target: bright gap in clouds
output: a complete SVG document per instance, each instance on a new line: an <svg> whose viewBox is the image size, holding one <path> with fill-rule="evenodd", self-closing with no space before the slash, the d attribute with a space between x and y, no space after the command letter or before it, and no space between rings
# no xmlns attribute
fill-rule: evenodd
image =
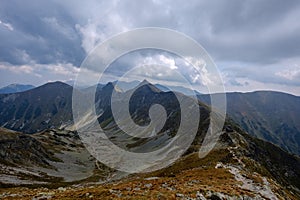
<svg viewBox="0 0 300 200"><path fill-rule="evenodd" d="M198 70L189 62L188 58L182 58L179 56L172 53L160 50L150 49L143 49L130 52L122 56L117 59L107 68L100 81L101 83L105 83L111 81L119 80L128 82L133 81L142 81L145 79L154 84L159 84L171 86L181 86L199 91L203 93L208 93L207 84L209 78L205 64L205 62L201 61L200 70Z"/></svg>

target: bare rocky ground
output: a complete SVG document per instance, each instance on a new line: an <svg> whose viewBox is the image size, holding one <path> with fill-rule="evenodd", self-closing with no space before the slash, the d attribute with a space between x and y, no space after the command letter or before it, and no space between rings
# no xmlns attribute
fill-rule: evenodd
<svg viewBox="0 0 300 200"><path fill-rule="evenodd" d="M215 199L236 199L255 198L259 199L271 197L270 199L280 199L271 190L271 194L261 195L259 193L243 187L243 183L239 182L231 172L224 168L213 169L205 168L199 168L197 169L187 170L173 177L136 177L132 179L127 179L110 183L97 185L86 185L82 184L65 187L60 187L56 189L40 188L33 189L27 188L21 188L1 189L1 197L4 199L84 199L166 199L204 199L208 198ZM272 185L274 191L280 188L276 188L276 185ZM258 185L261 183L252 183Z"/></svg>
<svg viewBox="0 0 300 200"><path fill-rule="evenodd" d="M231 161L237 161L225 165L215 160L216 157L225 158L229 154L219 151L215 151L203 160L199 159L197 153L191 154L183 158L168 168L148 174L139 174L128 176L122 179L111 181L106 183L88 182L51 188L47 187L40 187L34 188L30 187L0 188L0 199L84 199L199 199L200 200L209 199L299 199L292 192L284 188L272 179L263 176L257 173L252 173L244 170L239 162L234 159ZM206 163L206 165L201 164Z"/></svg>
<svg viewBox="0 0 300 200"><path fill-rule="evenodd" d="M1 158L0 167L1 176L0 179L0 183L4 185L10 184L11 185L49 184L60 181L67 182L72 182L85 179L93 175L96 169L95 160L85 148L82 144L78 136L74 132L59 130L50 130L31 135L28 135L2 128L0 141L1 142L0 153Z"/></svg>
<svg viewBox="0 0 300 200"><path fill-rule="evenodd" d="M299 162L298 158L291 157L284 153L278 162L275 156L281 155L281 150L263 142L261 143L236 132L224 132L214 150L205 157L200 159L197 151L200 146L195 142L185 155L169 167L148 174L133 174L129 175L109 169L97 162L84 148L74 133L67 131L50 130L29 136L24 136L19 133L6 131L6 135L2 134L1 142L6 145L1 147L1 153L5 156L0 166L1 172L1 178L0 199L28 199L32 200L45 199L198 199L202 200L209 199L300 199L299 190L292 184L299 184L297 177L297 165L291 165ZM276 165L280 161L285 161L281 169ZM26 144L31 143L26 153ZM283 160L285 156L293 161ZM39 159L38 155L43 155L43 159ZM27 155L21 160L20 155ZM18 148L20 143L23 148ZM281 173L283 169L287 173Z"/></svg>

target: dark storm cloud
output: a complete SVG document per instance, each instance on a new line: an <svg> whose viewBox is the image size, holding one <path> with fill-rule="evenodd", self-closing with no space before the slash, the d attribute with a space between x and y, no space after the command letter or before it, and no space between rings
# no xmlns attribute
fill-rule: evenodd
<svg viewBox="0 0 300 200"><path fill-rule="evenodd" d="M300 18L300 1L289 1L289 2L277 0L258 1L241 1L237 0L231 1L218 1L190 1L185 3L182 1L163 1L163 3L144 3L141 5L135 1L125 2L123 0L117 8L119 14L132 24L138 26L159 26L172 28L183 32L193 37L201 44L216 58L222 60L236 60L240 61L268 63L277 61L282 58L298 56L300 52L299 44L300 40L298 36L300 29L300 25L297 20Z"/></svg>
<svg viewBox="0 0 300 200"><path fill-rule="evenodd" d="M84 25L95 23L95 34L104 35L96 39L97 43L112 34L116 34L124 28L131 28L147 26L156 26L172 28L183 32L197 39L216 59L225 60L235 60L251 62L274 62L282 58L298 56L300 52L300 38L298 34L300 30L300 26L297 21L300 17L300 1L291 1L287 2L278 0L256 1L191 1L187 2L181 1L136 1L124 1L107 3L90 1L86 3L67 1L63 2L30 0L25 2L21 1L2 1L0 8L0 19L9 23L14 27L14 31L0 29L1 43L1 59L15 64L25 62L18 56L18 50L25 50L30 57L40 63L58 62L65 61L78 65L85 55L81 47L83 38L87 35L88 28ZM82 27L82 34L77 28ZM106 7L92 8L100 5ZM105 15L103 13L109 10Z"/></svg>
<svg viewBox="0 0 300 200"><path fill-rule="evenodd" d="M3 61L18 65L21 64L27 64L30 60L38 63L45 64L64 62L69 62L79 66L84 56L84 52L81 46L80 36L77 33L75 29L75 23L65 10L56 4L45 1L33 1L1 1L0 12L0 19L10 24L15 29L12 31L0 29L0 59Z"/></svg>
<svg viewBox="0 0 300 200"><path fill-rule="evenodd" d="M236 79L245 78L262 83L283 84L290 86L299 86L300 44L299 34L300 30L300 1L294 0L287 1L279 0L234 0L226 1L210 0L192 0L188 1L172 0L159 1L121 0L102 1L92 0L84 2L77 0L71 1L65 0L40 1L36 0L20 1L2 0L0 4L0 63L4 71L10 66L18 67L24 65L30 65L34 69L37 64L54 66L58 63L62 72L63 63L69 63L75 67L79 66L89 51L93 49L96 45L115 34L134 28L151 26L175 29L190 36L201 44L217 63L221 63L219 68L230 77L228 84L245 87L244 82ZM142 56L141 55L126 59L128 66L131 61ZM39 66L39 73L45 75L42 71L45 67ZM119 63L123 69L126 63ZM227 63L223 67L222 63Z"/></svg>

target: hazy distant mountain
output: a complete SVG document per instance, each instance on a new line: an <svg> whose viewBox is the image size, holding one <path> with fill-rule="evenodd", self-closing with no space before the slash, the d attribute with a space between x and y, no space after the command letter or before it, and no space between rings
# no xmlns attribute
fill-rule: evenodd
<svg viewBox="0 0 300 200"><path fill-rule="evenodd" d="M159 84L155 84L153 85L162 91L165 92L174 91L179 92L186 95L190 96L191 95L198 95L202 94L195 90L192 90L188 88L181 86L174 86ZM118 87L124 91L126 91L134 88L140 84L142 82L138 81L134 81L128 82L122 81L118 81L118 86ZM117 81L112 82L115 84L117 83Z"/></svg>
<svg viewBox="0 0 300 200"><path fill-rule="evenodd" d="M121 90L126 91L134 88L141 83L139 82L141 81L132 81L128 82L124 81L116 81L112 82L114 84L118 84L118 86Z"/></svg>
<svg viewBox="0 0 300 200"><path fill-rule="evenodd" d="M99 84L92 86L81 89L81 91L89 93L89 92L93 92L97 90L100 90L106 85L104 84L97 83Z"/></svg>
<svg viewBox="0 0 300 200"><path fill-rule="evenodd" d="M155 84L156 87L165 92L170 91L176 91L184 94L189 96L194 95L200 95L201 93L196 90L192 90L188 88L180 86L171 86L167 85Z"/></svg>
<svg viewBox="0 0 300 200"><path fill-rule="evenodd" d="M71 86L74 86L75 80L69 80L65 81L62 81L65 83Z"/></svg>
<svg viewBox="0 0 300 200"><path fill-rule="evenodd" d="M75 80L66 80L68 81L63 81L63 83L65 83L73 87L74 87L75 83ZM83 90L89 87L89 86L82 84L84 85L76 85L76 87L74 88L81 90Z"/></svg>
<svg viewBox="0 0 300 200"><path fill-rule="evenodd" d="M34 88L36 86L31 85L15 84L10 84L10 85L0 88L0 94L4 94L13 93L26 91Z"/></svg>
<svg viewBox="0 0 300 200"><path fill-rule="evenodd" d="M188 88L181 86L174 86L159 84L155 84L153 85L162 91L165 92L174 91L179 92L186 95L190 96L191 95L198 95L202 94L195 90L192 90ZM126 91L132 89L139 85L142 82L138 81L134 81L128 82L122 81L118 81L118 87L124 91ZM115 84L116 84L117 81L112 82Z"/></svg>
<svg viewBox="0 0 300 200"><path fill-rule="evenodd" d="M264 139L278 145L283 148L289 151L300 155L300 97L294 96L286 93L267 91L257 91L259 92L239 93L227 93L227 112L231 118L241 126L247 132L259 138ZM199 99L209 104L209 95L200 95Z"/></svg>
<svg viewBox="0 0 300 200"><path fill-rule="evenodd" d="M173 86L158 84L153 84L154 86L164 92L175 91L175 92L179 92L186 95L190 96L195 94L196 95L200 95L201 93L196 90L192 90L188 88L180 86ZM139 81L132 81L128 82L124 81L114 81L112 82L114 85L119 84L117 85L119 89L120 90L124 92L125 92L134 88L138 86L141 82ZM97 87L97 89L101 89L106 84L101 84L99 83L96 85L84 88L78 88L81 90L86 92L89 91L94 91L95 87Z"/></svg>

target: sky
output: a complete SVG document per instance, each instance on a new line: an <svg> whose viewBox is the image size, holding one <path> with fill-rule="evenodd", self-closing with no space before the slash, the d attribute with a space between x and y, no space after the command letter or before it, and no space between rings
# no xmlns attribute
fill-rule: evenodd
<svg viewBox="0 0 300 200"><path fill-rule="evenodd" d="M0 0L0 87L13 83L40 85L46 82L59 80L63 81L74 80L81 64L90 51L99 44L114 35L137 28L148 27L158 27L172 29L183 33L195 40L204 47L216 64L222 76L226 91L238 91L275 90L300 95L300 1L294 0L286 1L280 0L235 0L221 1L191 0L187 1L169 0L162 1L156 0L149 1L129 0L92 1L51 0L47 1L33 0L22 1L6 0ZM125 69L125 60L128 65L139 62L145 63L155 60L154 64L161 64L168 65L170 70L175 70L179 67L183 68L182 63L167 53L147 52L132 53L114 66L116 71ZM170 75L169 71L163 71L160 76ZM143 73L147 70L155 70L149 67L144 69Z"/></svg>

